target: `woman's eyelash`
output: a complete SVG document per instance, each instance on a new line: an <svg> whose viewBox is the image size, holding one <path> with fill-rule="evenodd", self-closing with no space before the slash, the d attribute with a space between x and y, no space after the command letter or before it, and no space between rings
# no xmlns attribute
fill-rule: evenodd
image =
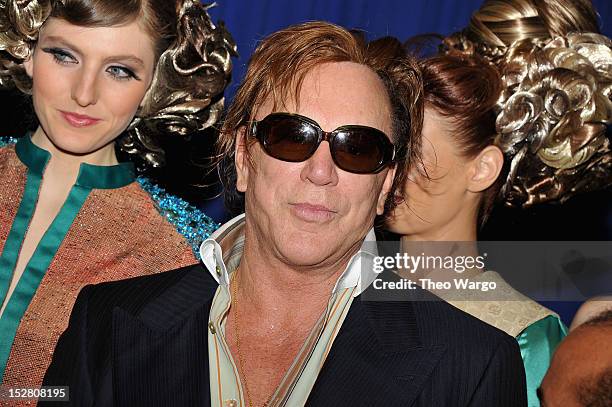
<svg viewBox="0 0 612 407"><path fill-rule="evenodd" d="M107 69L107 71L114 79L119 80L129 80L133 79L140 80L140 78L130 69L126 67L120 66L112 66Z"/></svg>
<svg viewBox="0 0 612 407"><path fill-rule="evenodd" d="M78 61L68 52L58 48L44 48L43 51L47 53L52 55L54 61L60 64L65 64L78 63Z"/></svg>
<svg viewBox="0 0 612 407"><path fill-rule="evenodd" d="M56 63L63 65L73 64L77 64L79 63L75 57L70 53L66 51L59 48L43 48L42 51L51 55ZM111 66L105 70L113 79L121 81L134 79L139 81L140 79L133 70L123 66Z"/></svg>

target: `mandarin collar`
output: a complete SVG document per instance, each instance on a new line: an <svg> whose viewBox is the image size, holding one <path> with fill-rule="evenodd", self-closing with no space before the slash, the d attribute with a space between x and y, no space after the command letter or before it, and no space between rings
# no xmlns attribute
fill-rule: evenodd
<svg viewBox="0 0 612 407"><path fill-rule="evenodd" d="M107 166L94 165L85 163L81 163L75 185L95 189L113 189L122 187L127 185L135 180L135 172L134 165L128 162L124 162L117 165ZM15 147L16 153L21 162L36 174L42 176L45 168L51 156L49 152L35 145L31 139L31 133L21 138L20 138Z"/></svg>

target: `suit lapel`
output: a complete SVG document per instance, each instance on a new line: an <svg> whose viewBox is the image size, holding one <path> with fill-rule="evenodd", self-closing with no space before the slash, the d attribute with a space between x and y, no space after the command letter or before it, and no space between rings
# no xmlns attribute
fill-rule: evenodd
<svg viewBox="0 0 612 407"><path fill-rule="evenodd" d="M120 308L115 308L113 315L113 347L112 351L113 369L113 384L115 405L120 406L210 405L209 376L207 337L208 317L213 296L217 286L215 282L206 270L198 268L197 272L189 273L180 281L143 308L141 312L136 316Z"/></svg>
<svg viewBox="0 0 612 407"><path fill-rule="evenodd" d="M207 333L208 316L217 284L204 269L191 272L135 314L117 307L113 312L112 370L115 406L124 406L210 405ZM418 396L445 351L445 345L422 346L419 331L411 301L365 301L362 295L354 300L310 395L307 405L317 406L328 405L411 405Z"/></svg>
<svg viewBox="0 0 612 407"><path fill-rule="evenodd" d="M354 406L393 405L409 406L415 401L445 351L445 345L422 346L412 304L408 301L366 301L359 296L354 301L348 314L336 338L308 400L308 405L316 406L327 405L350 405Z"/></svg>

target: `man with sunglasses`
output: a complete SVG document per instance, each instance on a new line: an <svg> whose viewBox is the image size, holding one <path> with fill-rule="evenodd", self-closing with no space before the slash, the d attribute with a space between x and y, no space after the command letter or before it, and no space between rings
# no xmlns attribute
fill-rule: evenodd
<svg viewBox="0 0 612 407"><path fill-rule="evenodd" d="M393 203L388 200L397 170L395 158L406 155L407 143L420 132L420 84L413 64L396 43L389 44L395 58L385 58L379 43L367 45L362 38L330 23L314 22L290 27L269 36L257 48L222 128L219 141L222 174L229 204L243 213L224 225L200 246L203 265L137 279L85 288L77 301L70 326L61 339L44 383L71 386L71 397L83 404L169 406L320 406L437 405L507 406L524 405L524 372L515 340L419 290L422 301L363 301L363 295L377 276L372 266L376 254L374 219Z"/></svg>

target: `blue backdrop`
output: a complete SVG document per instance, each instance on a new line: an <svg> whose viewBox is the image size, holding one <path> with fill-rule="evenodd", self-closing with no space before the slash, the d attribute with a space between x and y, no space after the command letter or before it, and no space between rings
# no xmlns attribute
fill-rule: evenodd
<svg viewBox="0 0 612 407"><path fill-rule="evenodd" d="M472 13L479 7L483 0L308 0L302 1L280 0L217 0L217 6L209 10L214 21L223 20L237 43L240 56L235 62L234 79L227 93L230 100L243 77L248 59L258 42L268 34L292 24L313 20L326 20L346 27L365 30L371 39L390 34L403 40L417 34L436 32L442 34L452 33L466 26ZM612 0L594 0L593 3L600 14L603 33L612 37Z"/></svg>

